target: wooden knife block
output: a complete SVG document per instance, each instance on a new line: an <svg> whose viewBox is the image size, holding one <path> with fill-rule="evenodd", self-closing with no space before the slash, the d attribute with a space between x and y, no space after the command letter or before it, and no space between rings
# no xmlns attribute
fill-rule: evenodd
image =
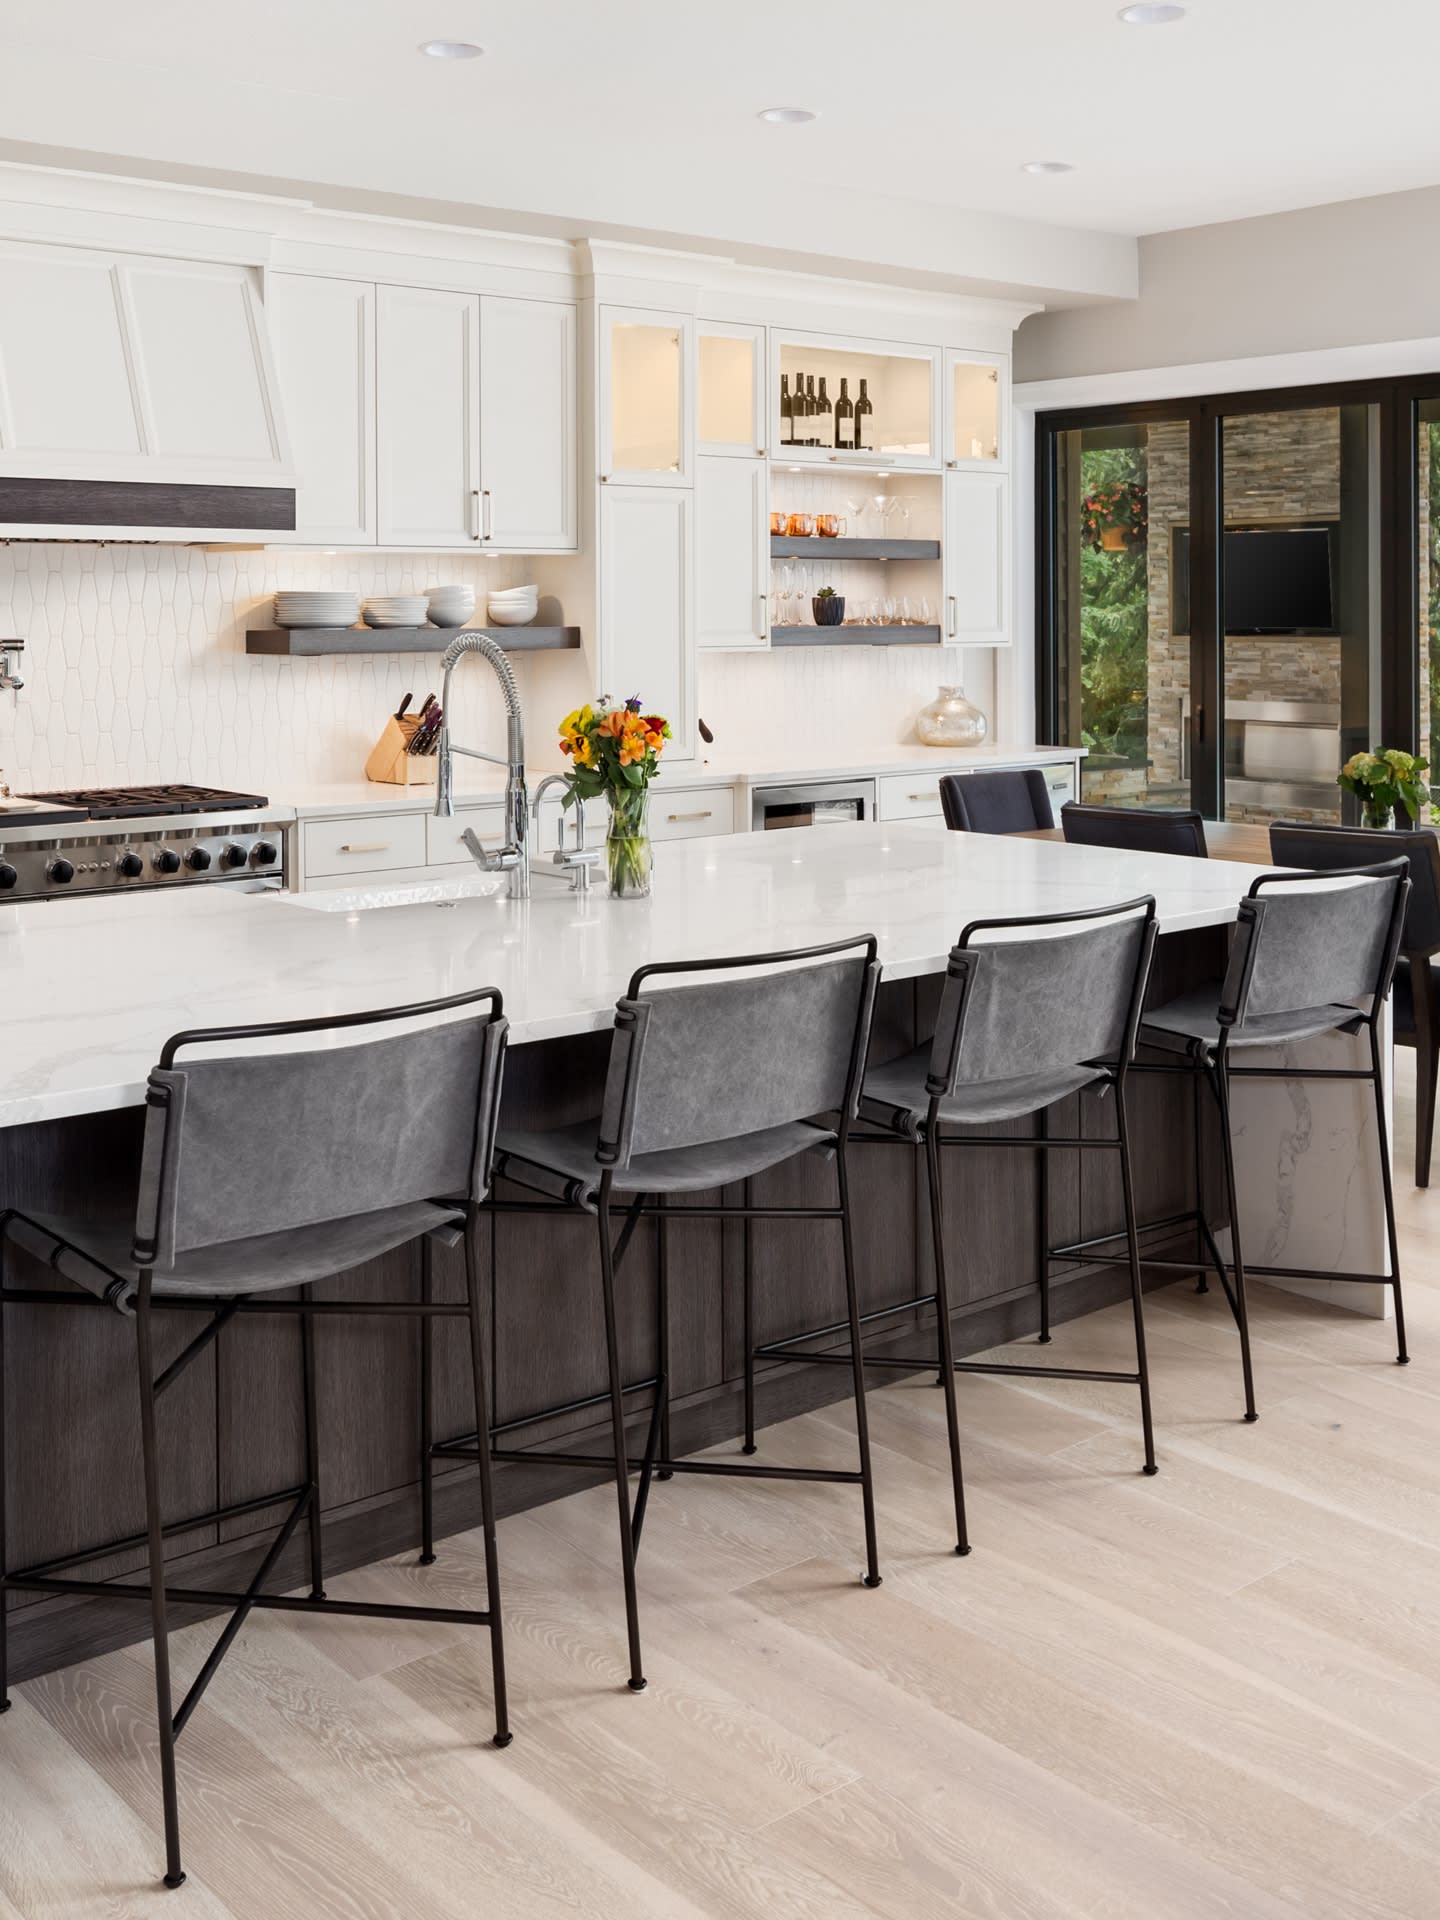
<svg viewBox="0 0 1440 1920"><path fill-rule="evenodd" d="M379 740L368 757L364 769L366 778L372 782L408 786L436 784L438 769L438 755L414 756L406 751L408 743L418 729L419 720L408 716L398 720L391 714Z"/></svg>

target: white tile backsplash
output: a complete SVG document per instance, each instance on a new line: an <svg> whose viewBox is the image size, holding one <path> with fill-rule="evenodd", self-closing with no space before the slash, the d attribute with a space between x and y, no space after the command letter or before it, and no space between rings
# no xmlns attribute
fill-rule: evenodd
<svg viewBox="0 0 1440 1920"><path fill-rule="evenodd" d="M19 543L0 548L0 633L25 638L24 691L0 696L0 770L16 790L163 779L258 787L357 779L386 716L410 690L418 703L440 679L437 655L276 658L246 656L245 631L272 625L271 596L278 587L337 587L367 595L421 590L453 580L475 585L480 618L486 590L534 577L527 561L430 555L227 551L158 545ZM491 675L476 668L456 674L454 720L461 739L503 748L503 718ZM531 663L516 659L523 692Z"/></svg>
<svg viewBox="0 0 1440 1920"><path fill-rule="evenodd" d="M172 546L42 543L0 545L0 633L25 638L24 691L0 694L0 773L18 792L56 786L175 779L265 789L357 779L385 718L408 690L419 700L440 680L438 654L269 659L245 655L244 632L271 624L270 598L278 587L335 587L370 594L415 591L454 580L474 584L481 610L486 589L544 576L534 561L457 555L228 551ZM983 655L933 647L817 649L701 655L699 706L727 759L743 760L745 746L816 748L862 759L876 749L913 739L914 715L942 682L970 675L972 697L987 706L990 676ZM532 758L547 758L554 723L584 692L585 654L513 656L527 710ZM461 740L503 748L503 716L491 675L473 667L456 675L453 719Z"/></svg>

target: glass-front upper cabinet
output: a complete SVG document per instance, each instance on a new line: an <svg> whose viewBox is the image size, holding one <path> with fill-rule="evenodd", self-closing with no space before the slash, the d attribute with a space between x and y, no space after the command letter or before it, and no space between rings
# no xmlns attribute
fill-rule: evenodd
<svg viewBox="0 0 1440 1920"><path fill-rule="evenodd" d="M940 466L939 350L817 335L772 333L771 457L803 464L823 462L934 468Z"/></svg>
<svg viewBox="0 0 1440 1920"><path fill-rule="evenodd" d="M1009 366L1007 357L946 349L945 360L946 462L949 467L1005 468L1008 464Z"/></svg>
<svg viewBox="0 0 1440 1920"><path fill-rule="evenodd" d="M703 320L697 323L698 452L705 455L764 456L767 446L765 430L765 337L764 328Z"/></svg>
<svg viewBox="0 0 1440 1920"><path fill-rule="evenodd" d="M601 309L599 368L600 392L599 475L602 482L689 486L693 477L693 427L690 394L692 375L692 322L686 315L608 306Z"/></svg>

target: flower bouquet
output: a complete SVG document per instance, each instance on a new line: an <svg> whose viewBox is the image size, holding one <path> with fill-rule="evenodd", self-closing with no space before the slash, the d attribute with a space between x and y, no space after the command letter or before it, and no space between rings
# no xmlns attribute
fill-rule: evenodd
<svg viewBox="0 0 1440 1920"><path fill-rule="evenodd" d="M1429 765L1428 759L1391 748L1378 753L1362 752L1350 756L1337 777L1338 784L1361 800L1363 825L1374 828L1390 828L1397 803L1403 804L1412 821L1418 821L1420 809L1429 798L1428 785L1422 777Z"/></svg>
<svg viewBox="0 0 1440 1920"><path fill-rule="evenodd" d="M560 723L560 747L570 764L565 805L578 804L603 795L610 804L606 848L611 897L643 897L650 892L652 853L648 830L648 788L659 771L659 757L672 731L662 716L643 714L640 696L634 696L617 706L607 696L575 710Z"/></svg>

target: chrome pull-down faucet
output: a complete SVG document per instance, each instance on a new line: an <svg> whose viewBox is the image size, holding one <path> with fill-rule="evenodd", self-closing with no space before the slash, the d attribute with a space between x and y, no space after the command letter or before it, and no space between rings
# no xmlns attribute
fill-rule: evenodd
<svg viewBox="0 0 1440 1920"><path fill-rule="evenodd" d="M529 799L526 785L523 718L518 687L508 658L488 633L469 629L458 634L443 655L442 719L438 753L436 816L454 817L454 755L459 754L508 768L505 795L505 843L495 851L487 850L470 827L460 837L478 866L486 872L504 871L509 873L509 892L512 899L529 896ZM507 754L504 758L452 742L450 731L451 679L455 666L465 653L479 653L490 665L499 681L507 717Z"/></svg>

